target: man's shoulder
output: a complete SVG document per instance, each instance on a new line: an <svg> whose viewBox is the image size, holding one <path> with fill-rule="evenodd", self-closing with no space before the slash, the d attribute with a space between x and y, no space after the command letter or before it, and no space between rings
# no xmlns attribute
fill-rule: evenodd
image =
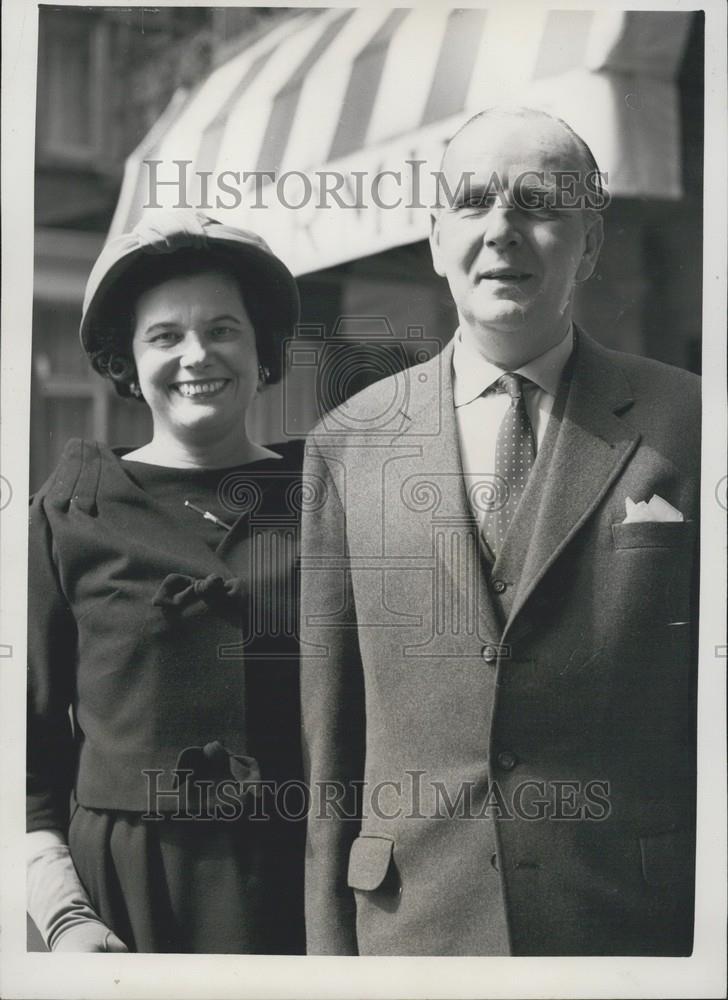
<svg viewBox="0 0 728 1000"><path fill-rule="evenodd" d="M688 398L700 401L701 378L696 374L681 368L643 356L608 350L607 354L611 356L615 363L621 366L633 384L648 391L659 392L681 393Z"/></svg>
<svg viewBox="0 0 728 1000"><path fill-rule="evenodd" d="M610 350L591 343L594 366L591 372L592 385L596 388L595 375L611 381L611 400L620 406L615 411L624 422L640 435L645 446L669 459L675 467L696 476L700 455L701 427L701 379L695 374L648 358Z"/></svg>
<svg viewBox="0 0 728 1000"><path fill-rule="evenodd" d="M310 433L309 439L335 438L343 442L353 437L359 442L368 435L384 436L388 434L397 435L405 429L409 413L416 411L423 405L439 381L432 378L435 373L439 374L447 356L443 351L431 358L388 375L372 383L327 412L316 424Z"/></svg>
<svg viewBox="0 0 728 1000"><path fill-rule="evenodd" d="M663 406L668 410L699 415L701 400L701 380L699 376L686 370L647 357L614 350L595 344L592 340L591 345L594 351L605 361L621 371L630 386L635 403L643 406L651 404Z"/></svg>

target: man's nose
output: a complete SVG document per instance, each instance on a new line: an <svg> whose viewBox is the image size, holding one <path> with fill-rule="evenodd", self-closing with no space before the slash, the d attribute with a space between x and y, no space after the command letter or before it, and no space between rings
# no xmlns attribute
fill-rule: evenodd
<svg viewBox="0 0 728 1000"><path fill-rule="evenodd" d="M204 337L193 331L188 331L184 339L180 359L180 363L185 367L195 367L204 366L208 359L209 354L208 345Z"/></svg>
<svg viewBox="0 0 728 1000"><path fill-rule="evenodd" d="M518 246L522 241L522 236L515 223L513 207L509 206L494 205L487 214L485 224L483 239L486 246L498 248L509 246Z"/></svg>

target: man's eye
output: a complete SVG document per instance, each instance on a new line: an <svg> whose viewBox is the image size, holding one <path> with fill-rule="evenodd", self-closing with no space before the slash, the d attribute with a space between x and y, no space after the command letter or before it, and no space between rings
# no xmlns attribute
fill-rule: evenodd
<svg viewBox="0 0 728 1000"><path fill-rule="evenodd" d="M487 194L475 194L464 197L460 203L459 208L466 210L487 210L493 206L497 199L497 195Z"/></svg>
<svg viewBox="0 0 728 1000"><path fill-rule="evenodd" d="M551 215L555 214L554 201L554 197L552 193L547 192L531 191L525 190L521 193L520 202L522 208L528 211L542 215Z"/></svg>
<svg viewBox="0 0 728 1000"><path fill-rule="evenodd" d="M210 336L216 339L224 339L235 335L237 331L236 327L221 325L211 328L210 332Z"/></svg>
<svg viewBox="0 0 728 1000"><path fill-rule="evenodd" d="M533 207L532 212L542 218L555 218L558 214L557 210L548 202L545 202Z"/></svg>

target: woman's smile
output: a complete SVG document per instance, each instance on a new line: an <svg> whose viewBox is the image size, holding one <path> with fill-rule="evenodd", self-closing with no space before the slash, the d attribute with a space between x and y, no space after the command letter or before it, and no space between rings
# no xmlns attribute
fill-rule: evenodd
<svg viewBox="0 0 728 1000"><path fill-rule="evenodd" d="M197 380L188 380L175 383L172 384L172 389L182 396L187 399L200 400L205 400L220 395L227 388L232 379L224 378L217 379Z"/></svg>

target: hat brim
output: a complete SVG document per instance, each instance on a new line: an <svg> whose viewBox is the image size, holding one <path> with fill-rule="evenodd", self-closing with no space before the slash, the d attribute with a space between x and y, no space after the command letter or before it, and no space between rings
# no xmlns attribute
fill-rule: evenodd
<svg viewBox="0 0 728 1000"><path fill-rule="evenodd" d="M80 329L81 344L89 355L97 350L102 333L104 342L108 344L108 332L114 328L114 317L109 314L120 301L134 301L135 285L144 272L144 263L151 267L163 258L170 263L175 254L195 248L204 255L209 251L212 263L224 261L239 281L244 298L247 294L256 299L257 332L280 342L293 335L300 312L300 299L295 279L283 262L271 252L252 242L246 241L236 234L228 238L222 233L209 239L204 248L181 244L161 251L145 245L124 246L121 239L104 248L90 276ZM264 330L257 329L262 323Z"/></svg>

